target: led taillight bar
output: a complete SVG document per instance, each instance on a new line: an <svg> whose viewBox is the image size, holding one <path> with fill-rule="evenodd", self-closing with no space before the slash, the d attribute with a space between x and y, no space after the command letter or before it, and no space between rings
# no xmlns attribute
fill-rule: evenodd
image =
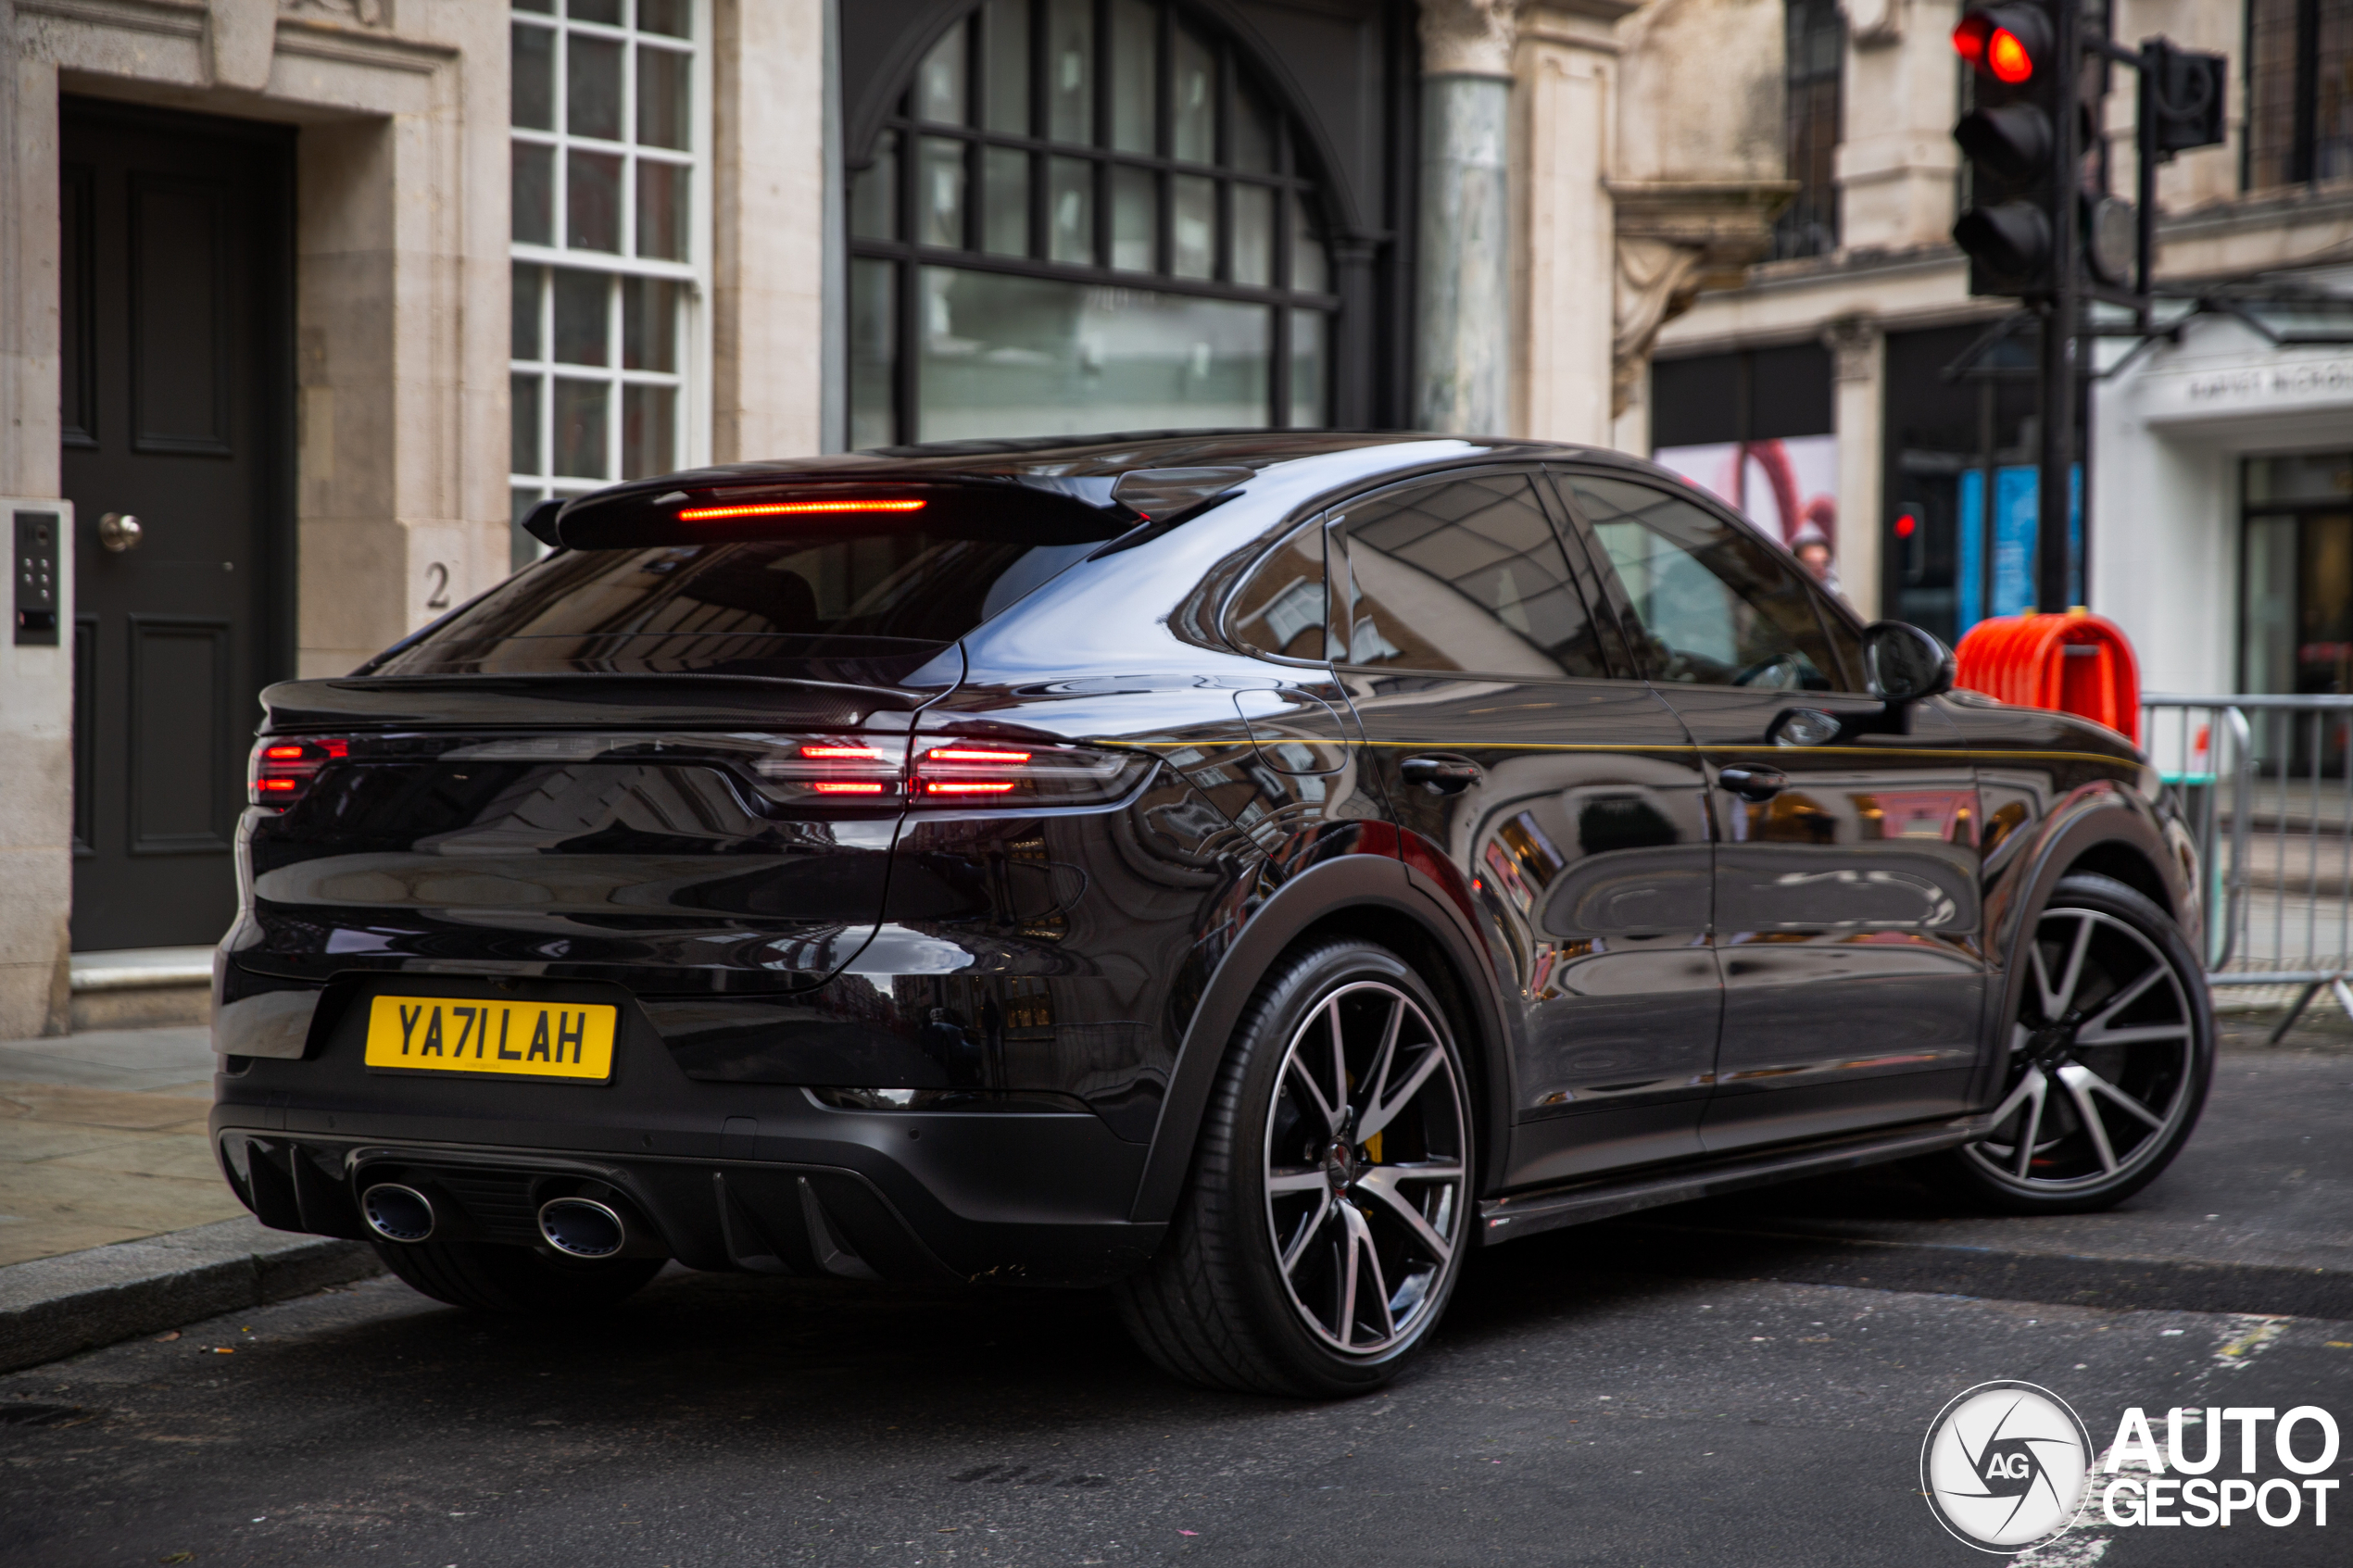
<svg viewBox="0 0 2353 1568"><path fill-rule="evenodd" d="M256 744L249 768L249 802L258 805L289 806L304 793L320 769L329 762L347 758L350 743L341 736L296 739L271 739Z"/></svg>
<svg viewBox="0 0 2353 1568"><path fill-rule="evenodd" d="M751 503L683 509L675 515L680 521L705 521L744 518L795 515L853 513L911 513L923 509L927 503L922 498L906 499L849 499Z"/></svg>
<svg viewBox="0 0 2353 1568"><path fill-rule="evenodd" d="M997 764L1021 764L1030 761L1031 754L1028 750L1000 749L987 749L966 746L932 747L925 755L925 760L939 762Z"/></svg>

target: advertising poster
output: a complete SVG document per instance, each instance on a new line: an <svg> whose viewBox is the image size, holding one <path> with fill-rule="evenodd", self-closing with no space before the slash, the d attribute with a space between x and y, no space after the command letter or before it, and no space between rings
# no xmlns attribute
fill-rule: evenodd
<svg viewBox="0 0 2353 1568"><path fill-rule="evenodd" d="M1805 537L1818 536L1835 549L1837 506L1837 437L1823 435L1664 447L1655 452L1653 460L1723 499L1786 546L1793 547Z"/></svg>
<svg viewBox="0 0 2353 1568"><path fill-rule="evenodd" d="M2038 471L2032 464L1999 467L1994 473L1994 545L1990 574L1984 550L1984 473L1974 469L1958 475L1957 507L1960 521L1957 578L1959 628L1965 632L1987 617L2021 614L2034 606L2039 495ZM2081 468L2070 474L2070 533L2074 547L2069 603L2082 602L2081 568L2082 552ZM1990 582L1991 608L1986 608Z"/></svg>

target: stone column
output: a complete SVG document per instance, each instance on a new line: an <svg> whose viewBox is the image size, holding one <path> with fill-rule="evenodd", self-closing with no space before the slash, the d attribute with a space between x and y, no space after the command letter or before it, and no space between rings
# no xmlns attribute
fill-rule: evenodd
<svg viewBox="0 0 2353 1568"><path fill-rule="evenodd" d="M1833 546L1840 580L1849 603L1869 621L1884 614L1882 605L1884 335L1877 320L1850 315L1834 320L1824 329L1822 340L1831 353L1838 470L1838 513Z"/></svg>
<svg viewBox="0 0 2353 1568"><path fill-rule="evenodd" d="M1617 20L1634 7L1631 0L1529 0L1518 19L1515 129L1516 203L1513 212L1515 392L1511 433L1535 438L1606 445L1612 440L1613 319L1598 303L1612 298L1616 237L1612 201L1607 190L1616 107Z"/></svg>
<svg viewBox="0 0 2353 1568"><path fill-rule="evenodd" d="M729 462L812 455L826 446L825 394L846 373L846 358L827 354L826 282L828 238L840 209L827 179L827 63L830 6L818 0L719 0L712 9L714 92L711 461Z"/></svg>
<svg viewBox="0 0 2353 1568"><path fill-rule="evenodd" d="M56 646L15 644L12 636L0 637L0 1038L63 1033L68 1019L68 920L71 871L72 548L59 551L62 635ZM57 68L22 48L23 19L0 10L0 516L14 540L13 514L20 508L52 510L70 523L71 507L60 498L59 189Z"/></svg>
<svg viewBox="0 0 2353 1568"><path fill-rule="evenodd" d="M1420 24L1424 68L1416 339L1416 423L1427 430L1455 433L1504 433L1507 422L1511 361L1508 144L1512 52L1519 0L1422 0Z"/></svg>

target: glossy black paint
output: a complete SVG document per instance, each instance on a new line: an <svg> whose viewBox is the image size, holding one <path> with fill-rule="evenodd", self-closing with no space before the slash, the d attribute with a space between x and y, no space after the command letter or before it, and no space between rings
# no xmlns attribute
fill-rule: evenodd
<svg viewBox="0 0 2353 1568"><path fill-rule="evenodd" d="M1629 458L1526 443L1258 432L935 448L716 470L698 483L984 478L1088 492L1136 468L1233 465L1253 477L1200 512L1118 537L894 682L700 674L361 674L271 688L266 734L349 736L352 751L287 811L248 810L241 829L242 910L217 963L218 1137L237 1189L271 1224L333 1231L360 1173L441 1182L492 1218L533 1193L587 1183L635 1205L691 1265L1072 1283L1113 1278L1148 1256L1181 1185L1223 1046L1259 981L1291 943L1336 930L1382 940L1422 968L1449 1011L1471 1072L1484 1197L1515 1194L1984 1110L2015 935L2047 885L2085 852L2125 864L2194 927L2193 878L2131 747L2105 730L1958 696L1894 706L1866 696L1652 685L1604 614L1590 671L1428 673L1262 651L1227 610L1268 551L1375 489L1475 470L1527 473L1580 598L1605 610L1614 588L1544 468L1567 464L1677 483ZM1122 747L1156 759L1114 804L1002 809L778 801L698 735L848 734L921 747L950 738ZM603 1086L371 1074L359 1060L368 997L517 993L612 1000L624 1018L615 1080ZM623 733L673 737L651 752L534 760L517 738ZM1779 770L1783 787L1755 800L1720 786L1733 767ZM1793 705L1829 715L1814 745L1779 744ZM449 754L501 736L510 755L485 762Z"/></svg>

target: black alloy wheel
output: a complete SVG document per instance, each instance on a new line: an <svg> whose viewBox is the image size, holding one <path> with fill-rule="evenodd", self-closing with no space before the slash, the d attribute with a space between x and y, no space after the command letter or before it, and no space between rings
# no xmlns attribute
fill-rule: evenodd
<svg viewBox="0 0 2353 1568"><path fill-rule="evenodd" d="M1467 1237L1474 1163L1466 1075L1443 1012L1413 968L1387 949L1357 940L1323 944L1287 959L1265 979L1238 1028L1203 1124L1189 1184L1154 1261L1120 1287L1122 1312L1140 1346L1169 1373L1203 1386L1316 1398L1365 1392L1385 1384L1439 1321L1456 1280Z"/></svg>
<svg viewBox="0 0 2353 1568"><path fill-rule="evenodd" d="M656 1258L567 1259L540 1248L438 1238L409 1243L371 1239L372 1246L390 1272L419 1292L453 1306L474 1311L513 1314L539 1312L550 1309L586 1311L610 1306L630 1296L652 1279L667 1260Z"/></svg>
<svg viewBox="0 0 2353 1568"><path fill-rule="evenodd" d="M2210 1081L2215 1049L2210 1005L2198 960L2165 912L2139 892L2104 876L2078 874L2062 879L2036 922L2033 939L2022 954L2018 1002L2006 1029L2007 1075L1991 1129L1983 1138L1948 1158L1948 1165L1975 1195L2001 1209L2026 1213L2086 1212L2108 1208L2146 1185L2168 1165L2195 1128Z"/></svg>

